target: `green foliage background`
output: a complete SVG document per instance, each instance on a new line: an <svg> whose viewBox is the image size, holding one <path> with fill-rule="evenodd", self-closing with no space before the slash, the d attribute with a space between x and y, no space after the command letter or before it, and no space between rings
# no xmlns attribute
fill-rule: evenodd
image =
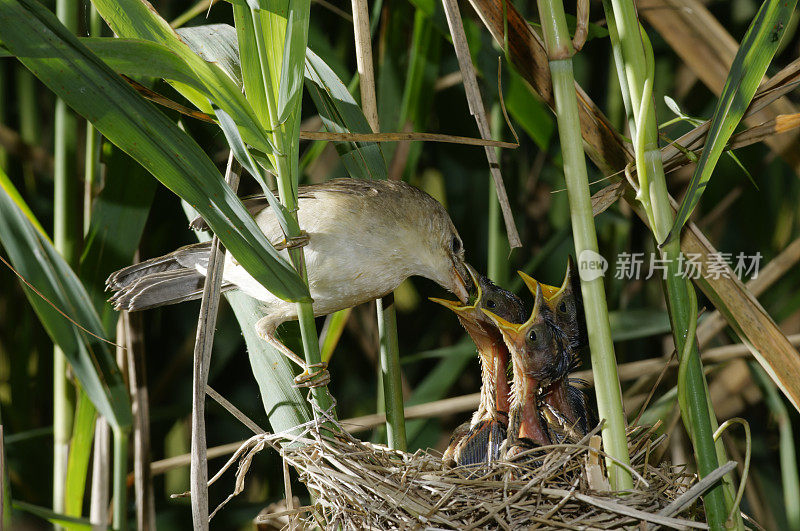
<svg viewBox="0 0 800 531"><path fill-rule="evenodd" d="M559 283L571 244L567 199L553 117L512 69L502 67L503 97L520 140L519 149L501 151L501 167L523 246L510 254L498 231L498 212L491 207L489 174L483 149L450 144L412 143L399 174L444 202L463 238L469 263L486 272L492 242L501 241L495 281L519 292L515 271L522 268L547 284ZM374 5L373 27L379 112L382 132L402 131L409 122L413 130L478 137L461 84L449 82L458 68L440 3L428 0L386 0ZM52 344L11 271L0 267L0 400L13 498L43 506L51 505ZM757 191L732 159L723 156L693 216L720 252L762 254L762 267L799 236L800 183L796 170L760 143L736 152L759 186ZM431 282L414 278L396 292L401 357L409 405L477 391L480 383L477 357L454 316L425 298L443 295ZM53 172L48 163L53 144L53 96L13 58L0 57L0 166L46 229L53 226ZM153 460L187 452L191 393L191 359L199 301L144 312L142 317L150 398ZM155 180L111 144L102 144L103 180L93 189L127 184L118 216L148 215L138 249L143 260L195 241L178 198ZM784 528L777 430L758 385L749 380L731 391L739 407L722 404L728 416L742 416L750 422L754 435L752 481L743 509L759 513L766 528ZM378 406L377 345L374 311L371 306L355 310L331 361L331 392L337 398L339 419L374 413ZM663 354L662 338L669 329L658 280L635 281L606 277L618 363L654 358ZM222 304L208 383L263 427L270 427L232 310ZM709 119L717 98L697 79L655 31L650 31L655 57L657 115L661 123L673 117L662 96L674 98L686 114ZM591 39L575 59L577 80L622 131L625 123L608 39L600 26L592 26ZM347 84L356 71L352 23L323 4L313 3L308 45ZM212 521L219 528L247 527L259 510L283 497L281 463L274 453L262 452L249 474L247 490ZM466 4L461 10L486 106L492 111L495 139L514 140L500 117L496 57L504 55ZM617 204L596 218L602 255L609 257L625 252L653 252L650 234L624 204ZM188 467L154 477L158 528L182 529L191 525L187 500L168 497L188 488ZM800 332L800 269L794 267L759 299L787 334ZM348 175L332 146L303 141L300 148L301 184ZM468 417L468 413L409 422L409 448L445 447L450 431ZM222 170L228 145L219 128L160 109L189 133ZM753 0L713 1L707 6L734 38L741 38L758 6ZM209 447L247 438L250 432L213 402L207 404ZM800 48L794 16L767 76L797 58ZM186 24L233 23L229 3L221 3ZM154 1L154 8L169 21L193 5L185 0ZM165 82L142 78L138 81L183 104L189 103ZM666 176L673 195L680 196L692 174L682 171ZM212 507L233 489L232 475L210 489ZM292 348L301 350L297 323L286 323L280 334ZM83 133L77 136L71 175L83 175ZM303 123L317 129L315 106L307 93L303 102ZM603 175L589 165L593 193L606 185ZM515 5L529 20L536 21L536 7L519 1ZM383 143L381 149L390 166L400 147ZM658 399L676 383L670 373L655 392ZM259 192L257 183L245 177L239 194ZM674 139L692 126L681 123L664 130ZM743 453L743 437L734 432L728 440ZM798 412L787 406L797 441ZM591 21L602 23L602 10L593 3ZM725 368L711 365L710 382ZM349 14L350 4L335 1L334 6ZM721 335L714 344L736 341L733 336ZM88 17L82 17L80 35L85 35ZM8 141L10 133L20 135L18 144ZM361 436L380 439L380 430ZM210 461L212 472L224 459ZM358 101L357 84L348 86ZM34 526L40 521L20 516ZM647 393L649 386L630 393Z"/></svg>

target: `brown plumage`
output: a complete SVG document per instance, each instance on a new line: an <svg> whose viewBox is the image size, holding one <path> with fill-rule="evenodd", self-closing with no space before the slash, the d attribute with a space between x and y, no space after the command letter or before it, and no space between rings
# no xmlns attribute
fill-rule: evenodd
<svg viewBox="0 0 800 531"><path fill-rule="evenodd" d="M468 297L462 240L443 206L425 192L400 181L368 181L352 179L339 179L300 188L297 214L300 227L309 235L304 251L315 316L324 315L387 295L409 276L421 276L431 279L463 300ZM210 250L207 243L183 247L170 254L134 265L113 273L107 281L107 288L114 291L111 301L117 309L135 311L200 298ZM262 338L305 367L304 362L276 339L275 332L280 323L297 318L297 305L274 296L256 281L227 252L223 276L223 289L238 289L262 302L265 315L256 326ZM285 237L275 216L264 197L245 198L245 204L268 239L288 261ZM205 223L196 219L192 226L203 229ZM312 375L306 371L299 379L306 382Z"/></svg>

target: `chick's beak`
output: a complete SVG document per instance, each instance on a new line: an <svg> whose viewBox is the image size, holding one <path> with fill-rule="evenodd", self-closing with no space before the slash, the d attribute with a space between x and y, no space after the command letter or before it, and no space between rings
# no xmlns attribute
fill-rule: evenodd
<svg viewBox="0 0 800 531"><path fill-rule="evenodd" d="M465 296L454 289L454 293L460 298L457 302L439 298L429 298L431 301L442 305L459 315L465 315L467 311L474 310L481 297L481 291L478 279L478 273L470 266L464 263L466 272L467 272L471 281L468 288L464 281L464 279L456 266L454 264L453 273L454 280L457 279L461 282L454 281L453 285L457 287L462 286ZM471 298L474 298L474 304L469 304Z"/></svg>
<svg viewBox="0 0 800 531"><path fill-rule="evenodd" d="M462 314L468 306L463 305L460 301L453 301L441 298L429 297L429 300L445 307L458 314Z"/></svg>
<svg viewBox="0 0 800 531"><path fill-rule="evenodd" d="M523 330L527 323L521 324L512 323L486 309L480 309L494 324L498 328L502 335L505 343L513 357L514 351L519 351L523 348L522 343L524 343L524 332Z"/></svg>
<svg viewBox="0 0 800 531"><path fill-rule="evenodd" d="M549 300L563 288L547 285L539 282L522 271L518 271L519 275L532 294L535 295L538 287L542 290L545 299Z"/></svg>

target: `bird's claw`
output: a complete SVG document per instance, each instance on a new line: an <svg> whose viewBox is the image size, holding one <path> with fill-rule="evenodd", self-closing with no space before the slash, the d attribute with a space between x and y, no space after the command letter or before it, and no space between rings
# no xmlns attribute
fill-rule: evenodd
<svg viewBox="0 0 800 531"><path fill-rule="evenodd" d="M324 386L328 384L331 379L330 374L327 370L327 362L321 362L319 363L309 364L304 367L304 372L294 378L294 387L298 388L303 387L311 388Z"/></svg>
<svg viewBox="0 0 800 531"><path fill-rule="evenodd" d="M275 249L278 250L301 248L308 245L310 239L308 234L302 230L300 235L296 237L286 239L282 242L275 245Z"/></svg>
<svg viewBox="0 0 800 531"><path fill-rule="evenodd" d="M522 440L518 440L514 441L507 439L502 443L500 450L500 460L513 461L522 453L529 449Z"/></svg>

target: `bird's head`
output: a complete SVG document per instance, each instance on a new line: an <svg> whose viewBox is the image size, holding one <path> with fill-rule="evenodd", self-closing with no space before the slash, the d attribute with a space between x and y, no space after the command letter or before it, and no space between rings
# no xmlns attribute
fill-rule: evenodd
<svg viewBox="0 0 800 531"><path fill-rule="evenodd" d="M454 294L464 304L468 304L473 286L466 264L463 241L443 205L424 192L417 190L412 200L393 206L403 211L398 215L408 219L408 230L404 231L402 226L396 226L397 241L409 248L400 250L407 256L414 256L415 268L411 273L431 279Z"/></svg>
<svg viewBox="0 0 800 531"><path fill-rule="evenodd" d="M499 329L510 352L514 366L515 378L515 386L522 385L526 388L534 388L538 389L549 384L557 375L557 367L559 363L560 347L559 339L555 330L551 323L551 312L545 301L543 290L537 285L534 308L529 318L524 323L518 324L510 322L502 317L486 309L482 310Z"/></svg>
<svg viewBox="0 0 800 531"><path fill-rule="evenodd" d="M496 328L489 317L481 310L486 309L510 322L518 323L524 320L524 306L521 300L514 294L494 284L488 277L481 275L469 264L465 264L470 279L469 300L465 303L437 298L430 298L430 300L446 307L454 312L480 348L481 336L495 336L499 339ZM493 341L495 337L487 337L486 341Z"/></svg>
<svg viewBox="0 0 800 531"><path fill-rule="evenodd" d="M542 288L547 305L550 310L553 319L553 323L563 337L568 357L575 357L588 343L585 320L581 299L579 279L574 263L570 256L563 281L560 287L549 286L541 283L522 272L518 272L531 293L536 294L537 286Z"/></svg>

